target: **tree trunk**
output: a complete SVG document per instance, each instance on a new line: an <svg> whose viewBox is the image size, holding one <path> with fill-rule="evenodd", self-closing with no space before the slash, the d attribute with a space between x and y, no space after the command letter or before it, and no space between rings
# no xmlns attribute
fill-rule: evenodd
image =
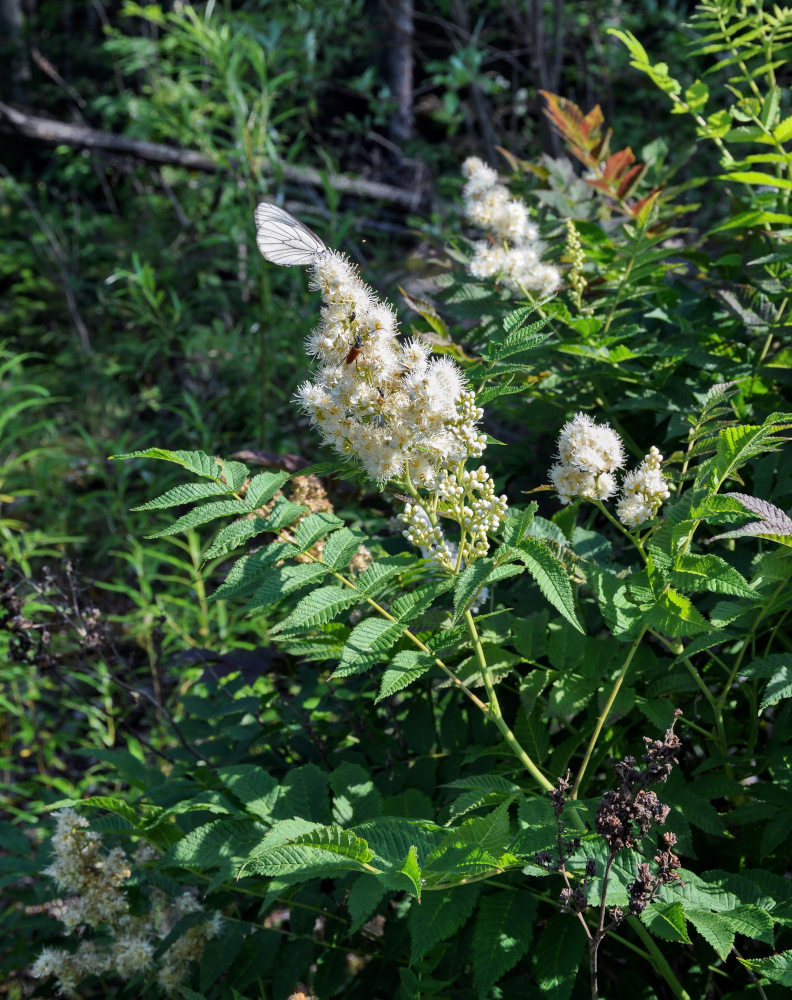
<svg viewBox="0 0 792 1000"><path fill-rule="evenodd" d="M0 35L5 35L10 49L10 95L12 100L18 101L24 99L27 85L31 77L31 72L27 49L22 41L24 25L24 13L22 7L22 0L0 0Z"/></svg>
<svg viewBox="0 0 792 1000"><path fill-rule="evenodd" d="M396 102L396 109L392 117L390 127L390 138L401 154L403 145L414 136L413 88L413 48L414 26L414 0L386 0L385 12L390 33L389 58L389 80L392 93Z"/></svg>

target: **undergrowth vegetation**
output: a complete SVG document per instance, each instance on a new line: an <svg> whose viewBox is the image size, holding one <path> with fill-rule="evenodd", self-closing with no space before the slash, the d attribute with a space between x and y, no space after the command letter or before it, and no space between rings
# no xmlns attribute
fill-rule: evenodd
<svg viewBox="0 0 792 1000"><path fill-rule="evenodd" d="M788 307L792 270L792 109L789 104L792 9L716 0L698 5L683 31L684 59L641 38L639 18L615 21L606 40L630 87L599 105L572 71L539 94L545 123L521 111L519 90L492 63L496 35L473 29L451 57L427 49L421 69L431 120L408 152L436 176L443 199L429 215L413 205L411 244L402 208L348 207L335 174L362 166L363 114L322 131L330 78L343 70L374 129L395 102L336 40L366 15L361 3L296 5L269 23L246 6L124 4L136 32L109 25L102 55L126 84L94 105L108 128L130 119L132 139L178 144L205 157L204 174L162 166L155 185L60 148L53 156L65 175L51 192L18 170L0 178L13 210L3 251L8 335L0 357L0 647L3 659L2 996L256 998L600 998L783 998L792 984L792 884L789 879L792 563ZM648 90L668 113L650 142L636 107ZM474 127L481 99L494 109L479 148ZM317 188L295 170L326 157ZM85 239L72 242L64 205Z"/></svg>

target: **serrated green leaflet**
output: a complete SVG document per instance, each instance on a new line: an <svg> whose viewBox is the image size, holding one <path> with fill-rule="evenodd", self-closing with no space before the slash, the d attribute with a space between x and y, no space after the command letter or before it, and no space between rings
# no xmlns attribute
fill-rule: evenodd
<svg viewBox="0 0 792 1000"><path fill-rule="evenodd" d="M294 530L294 543L298 546L300 551L305 551L330 532L341 526L343 522L334 515L326 512L318 512L309 514L301 520Z"/></svg>
<svg viewBox="0 0 792 1000"><path fill-rule="evenodd" d="M524 537L517 546L520 558L548 601L580 632L584 631L578 619L571 588L567 574L563 566L544 543L537 539Z"/></svg>
<svg viewBox="0 0 792 1000"><path fill-rule="evenodd" d="M333 677L345 677L361 672L382 658L387 652L404 634L404 626L398 622L391 622L386 619L372 617L364 620L354 627L342 650L339 666L334 673Z"/></svg>
<svg viewBox="0 0 792 1000"><path fill-rule="evenodd" d="M335 585L329 585L320 588L301 599L295 609L288 617L273 628L272 632L291 632L297 629L303 630L330 622L340 613L353 605L359 599L355 591Z"/></svg>
<svg viewBox="0 0 792 1000"><path fill-rule="evenodd" d="M202 505L181 516L173 523L146 536L153 539L179 533L204 524L221 517L234 516L238 517L248 513L248 508L244 501L236 500L226 500Z"/></svg>
<svg viewBox="0 0 792 1000"><path fill-rule="evenodd" d="M328 571L326 567L318 563L277 566L272 567L264 577L263 582L258 585L245 606L244 610L253 611L267 607L294 592L325 578Z"/></svg>
<svg viewBox="0 0 792 1000"><path fill-rule="evenodd" d="M245 493L245 499L249 506L255 508L269 501L276 492L291 478L289 473L283 472L276 473L270 472L263 472L252 478Z"/></svg>
<svg viewBox="0 0 792 1000"><path fill-rule="evenodd" d="M420 906L414 903L410 909L409 922L409 929L411 944L411 962L415 963L437 943L447 939L457 932L466 922L474 911L480 892L478 886L471 886L449 891L435 891L424 893Z"/></svg>
<svg viewBox="0 0 792 1000"><path fill-rule="evenodd" d="M409 686L412 682L420 678L432 665L432 659L430 655L417 650L402 650L391 659L388 667L384 672L377 697L378 702Z"/></svg>
<svg viewBox="0 0 792 1000"><path fill-rule="evenodd" d="M322 553L322 560L330 568L342 571L346 569L351 559L357 552L360 546L367 540L367 536L362 532L344 527L332 533L325 543Z"/></svg>
<svg viewBox="0 0 792 1000"><path fill-rule="evenodd" d="M162 509L192 502L214 496L226 494L232 491L228 486L220 482L209 482L205 483L189 483L176 486L154 499L132 509L141 511L151 509Z"/></svg>
<svg viewBox="0 0 792 1000"><path fill-rule="evenodd" d="M504 974L514 967L531 946L533 935L533 923L536 910L536 902L527 892L519 891L490 893L479 901L472 945L473 975L480 1000L488 997L493 986Z"/></svg>
<svg viewBox="0 0 792 1000"><path fill-rule="evenodd" d="M205 560L217 558L235 550L245 542L259 534L273 530L266 520L253 516L232 523L220 529L203 555Z"/></svg>

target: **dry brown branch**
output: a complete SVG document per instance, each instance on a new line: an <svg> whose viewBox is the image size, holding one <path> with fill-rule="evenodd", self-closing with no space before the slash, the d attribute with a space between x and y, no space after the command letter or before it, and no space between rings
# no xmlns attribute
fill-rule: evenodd
<svg viewBox="0 0 792 1000"><path fill-rule="evenodd" d="M110 132L83 125L64 122L22 111L0 101L0 128L43 142L104 151L113 154L126 155L153 163L183 167L208 173L215 173L224 169L210 158L191 150L126 137ZM341 175L324 175L314 168L283 164L278 170L287 181L321 188L327 183L337 191L392 204L407 210L416 210L421 202L421 190L405 190L387 184Z"/></svg>

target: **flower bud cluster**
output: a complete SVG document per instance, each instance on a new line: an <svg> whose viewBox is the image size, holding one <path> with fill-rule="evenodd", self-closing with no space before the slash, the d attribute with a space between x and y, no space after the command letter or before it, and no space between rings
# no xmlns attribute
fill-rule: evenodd
<svg viewBox="0 0 792 1000"><path fill-rule="evenodd" d="M616 493L617 483L613 473L624 465L624 454L621 440L616 432L607 425L599 425L585 413L579 413L562 427L558 444L559 461L554 464L549 471L549 477L556 489L563 504L567 504L576 496L591 499L608 499Z"/></svg>
<svg viewBox="0 0 792 1000"><path fill-rule="evenodd" d="M112 971L126 980L154 966L157 947L180 917L189 912L201 911L202 907L189 892L172 899L159 890L153 890L151 910L143 915L133 914L121 884L132 877L132 864L120 847L106 853L99 834L89 830L87 820L70 808L56 812L56 830L52 843L56 858L45 873L52 877L60 889L75 894L59 904L59 915L67 931L82 936L86 927L101 928L110 933L109 940L101 942L83 939L75 952L57 948L44 948L30 971L36 978L57 977L57 994L67 996L76 992L81 980L89 975L99 975ZM220 931L220 916L215 915L189 929L172 943L159 960L158 981L167 991L176 990L188 975L190 962L199 959L208 940ZM138 851L135 856L138 863L145 863L148 851Z"/></svg>
<svg viewBox="0 0 792 1000"><path fill-rule="evenodd" d="M455 565L457 552L454 546L446 540L441 527L437 525L433 525L425 509L419 504L406 503L404 510L399 514L399 519L404 522L407 526L403 532L404 537L422 551L425 558L433 560L442 568L448 571L453 571Z"/></svg>
<svg viewBox="0 0 792 1000"><path fill-rule="evenodd" d="M604 500L613 497L617 491L617 482L613 473L624 465L624 453L621 437L607 425L599 425L585 413L579 413L562 427L558 444L558 460L550 469L548 475L563 504L568 504L573 497ZM668 483L661 470L663 457L653 445L639 467L625 475L622 485L622 494L617 504L617 516L624 525L633 528L656 516L662 502L670 496Z"/></svg>
<svg viewBox="0 0 792 1000"><path fill-rule="evenodd" d="M565 247L565 255L572 265L567 276L568 284L580 308L583 293L588 284L583 274L583 267L585 263L585 257L576 228L571 218L566 220L567 235Z"/></svg>
<svg viewBox="0 0 792 1000"><path fill-rule="evenodd" d="M397 318L389 306L382 304L359 277L356 269L342 254L329 250L317 256L313 264L313 285L322 291L321 321L305 342L308 353L320 362L314 379L303 384L297 392L298 402L334 449L357 458L371 478L381 482L409 477L416 487L434 487L441 464L459 462L482 453L486 439L474 426L482 415L458 365L448 357L432 357L430 349L416 338L401 342L397 339Z"/></svg>
<svg viewBox="0 0 792 1000"><path fill-rule="evenodd" d="M554 294L561 285L561 275L556 267L542 262L543 245L540 241L537 227L529 221L527 205L520 199L511 197L507 188L499 183L497 173L477 157L471 157L464 162L462 170L467 179L463 192L466 217L470 222L493 235L494 241L479 241L474 244L474 254L468 269L473 277L497 279L513 291L520 293L531 291L543 296Z"/></svg>
<svg viewBox="0 0 792 1000"><path fill-rule="evenodd" d="M399 518L407 524L404 534L407 539L422 549L424 556L432 559L446 571L455 571L485 555L488 549L488 532L496 531L507 511L507 499L504 494L496 497L494 483L483 464L475 471L442 469L436 491L438 513L460 525L461 547L446 540L441 527L420 504L407 504Z"/></svg>
<svg viewBox="0 0 792 1000"><path fill-rule="evenodd" d="M670 496L667 481L661 471L663 457L657 448L652 446L640 466L625 475L622 485L622 495L617 505L617 515L622 523L629 527L635 527L655 516L663 501Z"/></svg>

